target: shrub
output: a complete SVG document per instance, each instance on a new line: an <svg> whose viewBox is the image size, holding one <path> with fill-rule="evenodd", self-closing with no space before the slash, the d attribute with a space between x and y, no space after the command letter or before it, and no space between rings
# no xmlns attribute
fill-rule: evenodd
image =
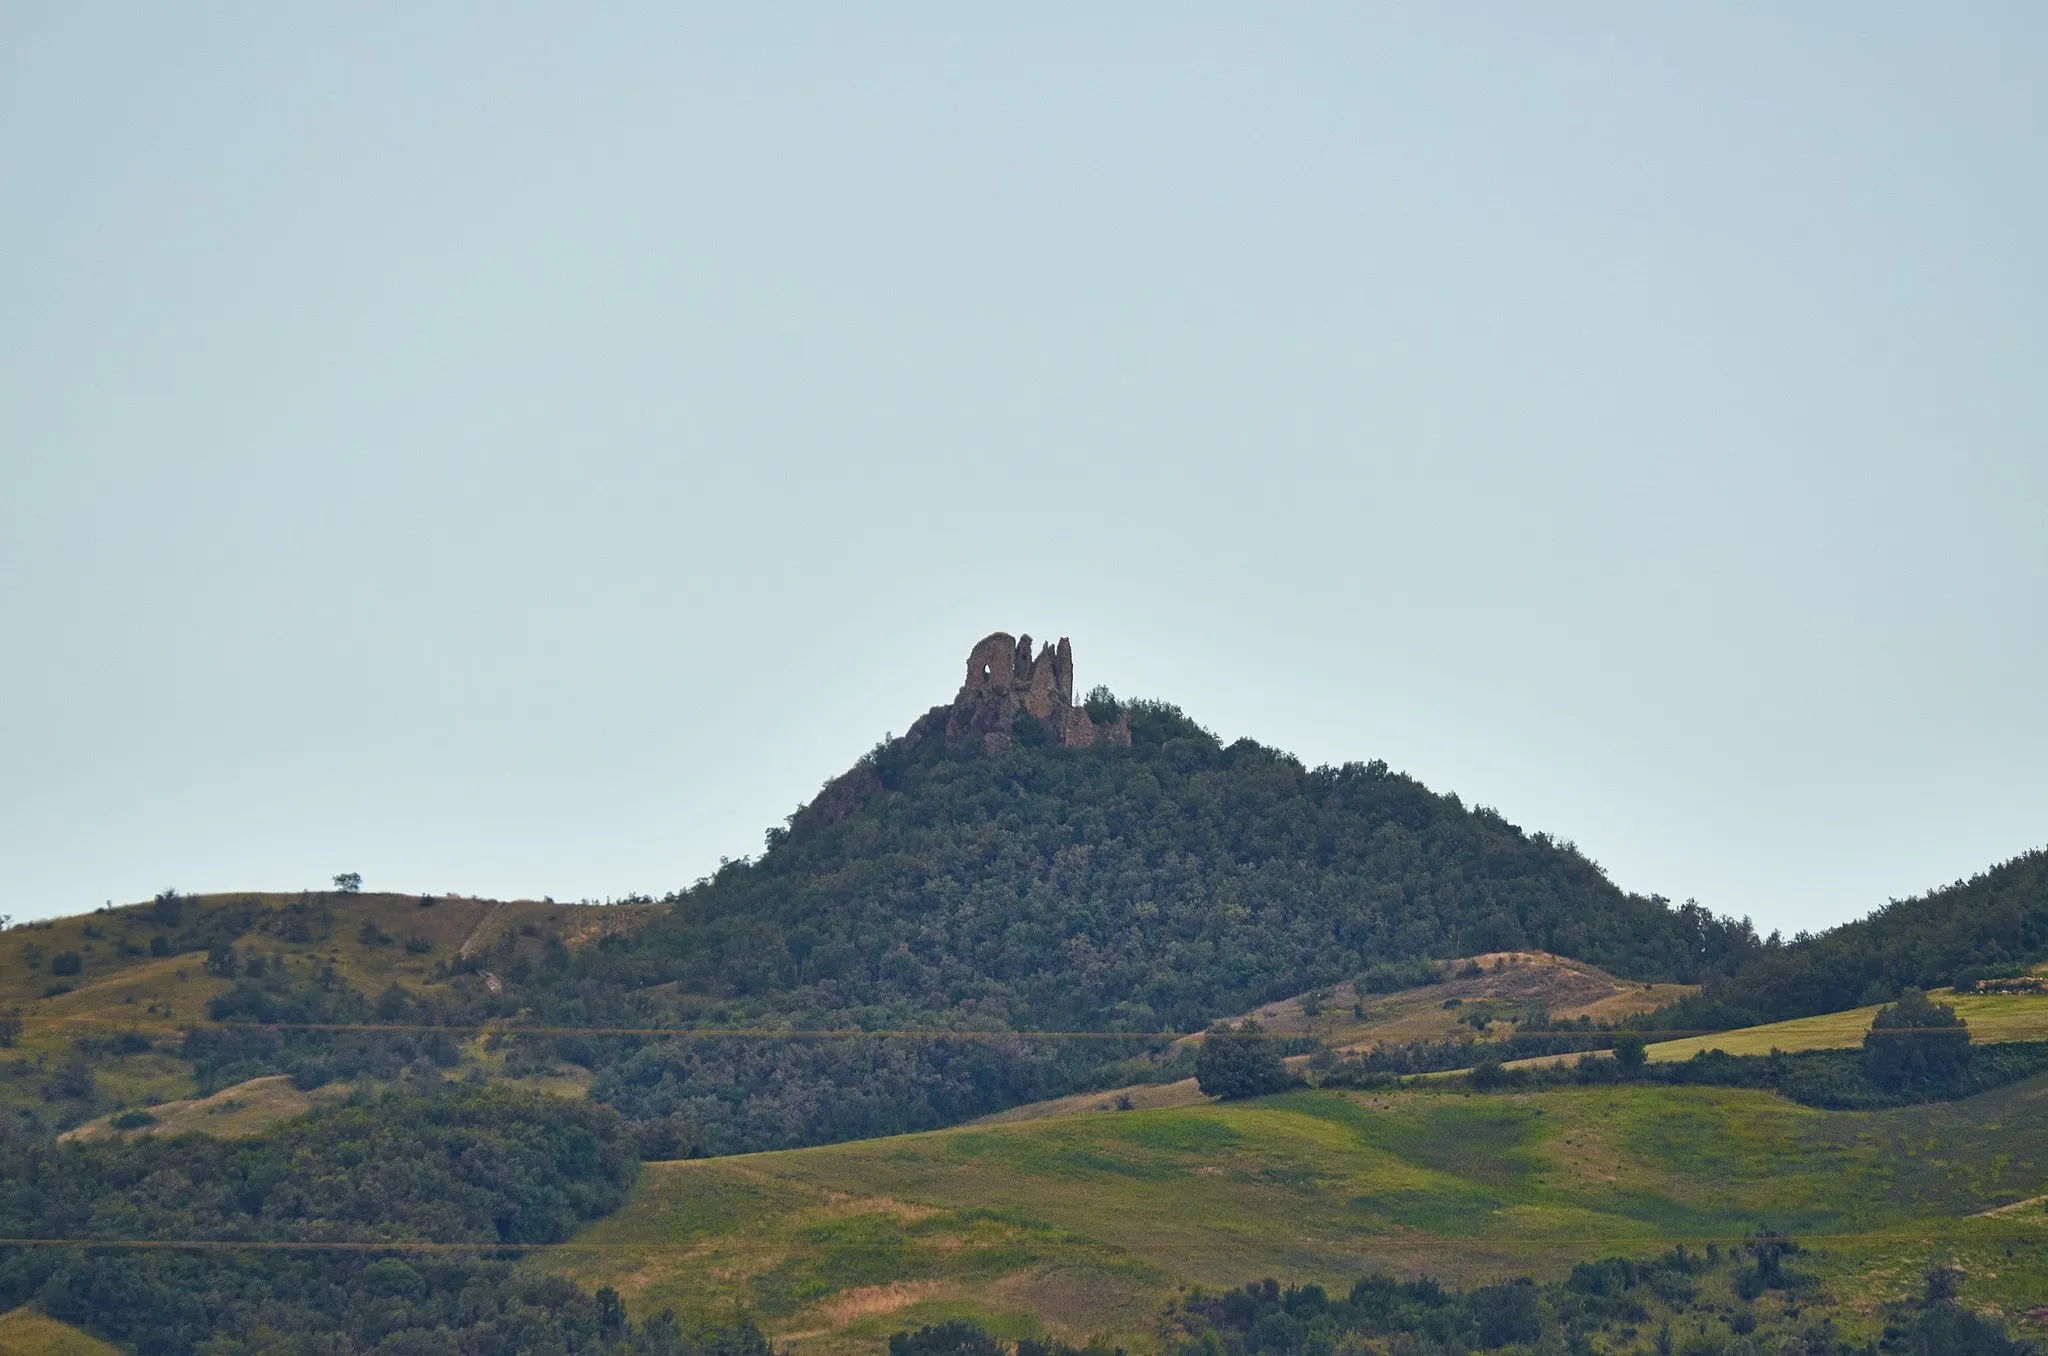
<svg viewBox="0 0 2048 1356"><path fill-rule="evenodd" d="M1907 989L1896 1003L1880 1008L1864 1040L1865 1066L1873 1082L1891 1091L1947 1089L1956 1085L1967 1071L1971 1056L1968 1026L1949 1005L1933 1002L1920 990Z"/></svg>
<svg viewBox="0 0 2048 1356"><path fill-rule="evenodd" d="M1222 1099L1256 1097L1280 1091L1290 1082L1277 1043L1263 1032L1257 1022L1248 1018L1238 1030L1216 1025L1206 1033L1196 1059L1196 1078L1203 1094Z"/></svg>
<svg viewBox="0 0 2048 1356"><path fill-rule="evenodd" d="M955 1319L936 1325L923 1327L913 1332L898 1332L889 1339L889 1356L1006 1356L1003 1346L977 1324L965 1319Z"/></svg>
<svg viewBox="0 0 2048 1356"><path fill-rule="evenodd" d="M1358 976L1356 986L1360 992L1384 993L1436 984L1444 978L1444 966L1420 957L1374 963Z"/></svg>

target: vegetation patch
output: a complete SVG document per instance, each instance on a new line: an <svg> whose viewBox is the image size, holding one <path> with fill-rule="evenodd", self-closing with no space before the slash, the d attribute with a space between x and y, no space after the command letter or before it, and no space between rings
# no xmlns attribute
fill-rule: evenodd
<svg viewBox="0 0 2048 1356"><path fill-rule="evenodd" d="M2048 1282L2048 1213L1969 1218L1978 1211L2036 1196L2048 1169L2048 1079L1966 1101L1877 1112L1826 1112L1749 1090L1628 1085L1481 1096L1449 1088L1373 1092L1299 1091L1268 1099L1146 1112L1094 1113L654 1169L623 1211L580 1236L610 1242L667 1237L670 1212L694 1211L690 1248L618 1257L603 1251L546 1259L591 1286L638 1274L649 1304L694 1294L701 1303L763 1305L751 1276L768 1273L796 1307L763 1318L770 1333L802 1333L805 1348L870 1350L883 1334L866 1319L835 1327L833 1297L903 1283L948 1313L1156 1351L1156 1307L1180 1285L1225 1286L1247 1271L1334 1285L1370 1266L1466 1286L1517 1273L1550 1285L1590 1256L1657 1257L1678 1243L1726 1250L1767 1228L1795 1237L1842 1333L1875 1336L1884 1316L1849 1309L1847 1281L1877 1266L1876 1294L1906 1300L1936 1253L1969 1237L2012 1254L1964 1281L1964 1294L2003 1297ZM1108 1277L1094 1299L1054 1315L1028 1300L1034 1276L1079 1257ZM890 1202L935 1212L914 1227L882 1213L863 1226L816 1230L804 1214L834 1201ZM965 1211L993 1209L1008 1235L974 1240ZM748 1274L743 1259L773 1254L774 1267ZM1725 1265L1716 1284L1731 1295L1736 1271Z"/></svg>

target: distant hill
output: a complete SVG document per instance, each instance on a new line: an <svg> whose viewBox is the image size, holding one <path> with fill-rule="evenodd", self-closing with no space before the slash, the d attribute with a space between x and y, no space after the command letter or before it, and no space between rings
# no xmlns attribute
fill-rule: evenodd
<svg viewBox="0 0 2048 1356"><path fill-rule="evenodd" d="M70 1341L41 1311L146 1351L252 1350L346 1328L361 1349L550 1350L593 1356L769 1356L752 1312L791 1350L873 1352L897 1326L966 1314L1008 1334L1119 1335L1155 1351L1163 1305L1219 1304L1177 1287L1234 1285L1263 1270L1345 1286L1362 1268L1427 1269L1526 1307L1518 1272L1542 1279L1549 1351L1598 1297L1608 1346L1708 1312L1757 1350L1862 1351L1798 1315L1833 1307L1859 1344L1905 1314L1936 1248L1968 1268L1968 1297L2007 1308L2041 1282L2042 1080L2006 1059L1997 1093L1882 1111L1820 1112L1765 1091L1612 1074L1618 1065L1395 1086L1398 1073L1451 1068L1478 1042L1492 1055L1612 1043L1616 1024L1666 1032L1849 1009L1912 984L1994 980L2048 953L2048 860L2038 853L1818 938L1759 941L1748 923L1620 890L1576 847L1372 762L1314 768L1248 739L1225 745L1169 703L1074 695L1073 651L994 634L975 647L960 693L876 748L768 834L766 850L668 896L603 907L333 891L159 898L0 933L0 1241L0 1318L0 1343ZM1257 1102L1209 1105L1191 1079L1196 1030L1253 1014L1324 1086ZM527 1257L296 1250L301 1241L553 1242L590 1220L589 1250ZM1759 1304L1743 1235L1768 1226L1807 1234L1798 1302ZM1984 1038L2034 1030L2043 999L2007 992L1965 1005ZM1317 1328L1256 1321L1266 1356L1348 1349ZM186 1250L197 1239L289 1242L275 1251ZM723 1159L653 1168L623 1211L637 1160ZM161 1248L45 1247L81 1237ZM1853 1038L1853 1015L1803 1039ZM1723 1349L1688 1327L1684 1352Z"/></svg>
<svg viewBox="0 0 2048 1356"><path fill-rule="evenodd" d="M1757 944L1747 925L1621 890L1569 842L1519 827L1374 761L1316 768L1246 738L1226 746L1171 705L1093 693L1075 712L1120 737L1073 748L1057 741L1023 705L1006 714L973 668L959 696L871 754L771 837L761 860L737 862L667 901L674 908L616 953L622 968L655 969L687 992L761 1001L777 1008L892 1023L941 1015L947 1024L1049 1029L1194 1030L1214 1018L1321 985L1334 985L1385 959L1538 949L1598 965L1628 979L1689 983L1736 967ZM1026 637L1010 679L1027 698L1045 671L1025 668ZM999 632L974 653L1003 653L1015 643ZM1056 678L1072 683L1071 657Z"/></svg>
<svg viewBox="0 0 2048 1356"><path fill-rule="evenodd" d="M2018 969L2048 958L2048 848L2027 852L1965 881L1915 897L1893 901L1868 916L1817 935L1803 933L1786 943L1774 936L1730 969L1706 975L1702 992L1659 1013L1660 1024L1673 1028L1726 1028L1812 1016L1888 1001L1908 987L1928 988L1972 981L1984 973Z"/></svg>
<svg viewBox="0 0 2048 1356"><path fill-rule="evenodd" d="M1368 973L1430 957L1543 953L1559 978L1598 972L1613 1015L1661 1001L1663 1025L1704 1028L1853 1003L1902 965L1857 958L1908 955L1929 918L1961 919L1985 899L2009 943L1947 946L1957 962L2036 947L2038 858L1821 939L1765 944L1746 923L1619 889L1570 841L1520 827L1374 761L1316 768L1248 739L1225 745L1169 703L1076 695L1073 649L996 634L975 645L960 691L875 749L769 834L766 850L670 896L617 909L331 894L178 898L9 933L0 951L0 1002L24 1011L33 1069L0 1087L57 1130L139 1106L187 1101L281 1072L300 1090L413 1069L523 1077L562 1075L642 1125L650 1154L771 1149L932 1128L1079 1091L1176 1076L1169 1035L1303 994L1333 995L1341 1017ZM200 1014L227 1027L92 1044L57 1019L153 1021L166 1034ZM352 1034L350 1023L514 1027L484 1046L433 1034ZM1459 1033L1473 1015L1423 1006L1407 1020L1419 1039ZM1341 1046L1392 1038L1379 998L1357 1032L1316 1031ZM825 1037L633 1035L674 1030L896 1032ZM1487 999L1501 1005L1570 1007L1535 992ZM1047 1032L1132 1033L1126 1041L1046 1039ZM178 1110L175 1124L229 1124L208 1111Z"/></svg>

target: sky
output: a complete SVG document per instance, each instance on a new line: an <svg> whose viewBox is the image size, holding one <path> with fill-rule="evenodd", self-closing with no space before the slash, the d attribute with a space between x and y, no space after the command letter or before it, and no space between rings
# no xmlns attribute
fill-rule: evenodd
<svg viewBox="0 0 2048 1356"><path fill-rule="evenodd" d="M32 5L0 6L0 912L23 920L180 890L304 889L356 870L370 889L594 900L680 887L738 855L878 740L954 694L971 644L993 630L1072 637L1080 686L1172 700L1226 740L1247 735L1316 763L1374 759L1577 843L1619 882L1785 930L1822 928L2048 843L2048 6L1857 4L1357 6Z"/></svg>

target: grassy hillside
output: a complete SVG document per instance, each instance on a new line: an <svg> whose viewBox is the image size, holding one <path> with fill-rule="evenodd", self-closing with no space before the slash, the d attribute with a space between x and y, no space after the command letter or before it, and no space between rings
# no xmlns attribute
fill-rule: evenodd
<svg viewBox="0 0 2048 1356"><path fill-rule="evenodd" d="M1701 1050L1718 1049L1737 1055L1768 1054L1773 1048L1789 1052L1858 1046L1869 1029L1880 1005L1874 1004L1849 1010L1653 1044L1646 1049L1649 1058L1656 1061L1684 1060ZM2048 1040L2048 994L1954 994L1941 989L1934 996L1954 1009L1968 1024L1974 1043Z"/></svg>
<svg viewBox="0 0 2048 1356"><path fill-rule="evenodd" d="M394 987L421 996L447 992L446 968L465 952L503 956L508 939L527 955L538 954L550 937L576 948L642 921L655 909L638 906L594 907L379 894L322 893L195 896L16 926L0 934L0 1014L21 1019L12 1048L0 1048L0 1108L60 1130L130 1109L157 1108L180 1127L247 1133L305 1105L271 1084L187 1106L201 1090L180 1042L185 1028L207 1020L209 1003L232 987L232 980L209 963L210 953L226 947L300 975L321 974L370 997ZM471 1062L490 1062L477 1050Z"/></svg>
<svg viewBox="0 0 2048 1356"><path fill-rule="evenodd" d="M24 1307L0 1313L0 1356L119 1356L119 1348L95 1338L77 1329Z"/></svg>
<svg viewBox="0 0 2048 1356"><path fill-rule="evenodd" d="M2048 960L2048 849L2037 848L1968 879L1914 898L1893 901L1862 918L1815 935L1803 934L1782 945L1774 934L1766 946L1747 953L1741 965L1707 976L1703 993L1673 1006L1664 1024L1675 1029L1729 1027L1828 1013L1895 996L1906 987L1964 986L1969 978L1998 968Z"/></svg>
<svg viewBox="0 0 2048 1356"><path fill-rule="evenodd" d="M1379 1044L1456 1038L1499 1039L1512 1030L1516 1017L1538 1010L1557 1020L1583 1018L1609 1023L1659 1008L1696 991L1698 986L1625 980L1590 964L1539 951L1487 953L1443 962L1440 982L1383 993L1362 992L1354 981L1261 1006L1248 1014L1273 1034L1311 1036L1341 1052ZM1470 1019L1493 1017L1499 1024L1482 1032Z"/></svg>
<svg viewBox="0 0 2048 1356"><path fill-rule="evenodd" d="M1557 1277L1578 1260L1609 1253L1658 1253L1677 1241L1731 1243L1762 1225L1807 1237L1810 1267L1846 1285L1838 1322L1867 1325L1876 1302L1909 1290L1936 1253L1990 1261L1971 1271L1969 1298L2017 1312L2048 1287L2048 1219L2036 1207L1973 1220L1972 1215L2039 1195L2048 1181L2048 1081L2038 1080L1967 1102L1868 1114L1817 1112L1762 1093L1638 1086L1487 1096L1420 1088L1391 1093L1299 1092L1261 1102L1081 1113L813 1149L651 1166L628 1207L578 1237L590 1249L539 1260L587 1285L614 1284L634 1306L740 1305L802 1351L866 1350L903 1325L966 1313L1012 1333L1042 1326L1072 1338L1104 1333L1139 1350L1150 1346L1156 1308L1182 1285L1224 1286L1264 1274L1337 1283L1373 1268L1470 1282L1518 1272Z"/></svg>

